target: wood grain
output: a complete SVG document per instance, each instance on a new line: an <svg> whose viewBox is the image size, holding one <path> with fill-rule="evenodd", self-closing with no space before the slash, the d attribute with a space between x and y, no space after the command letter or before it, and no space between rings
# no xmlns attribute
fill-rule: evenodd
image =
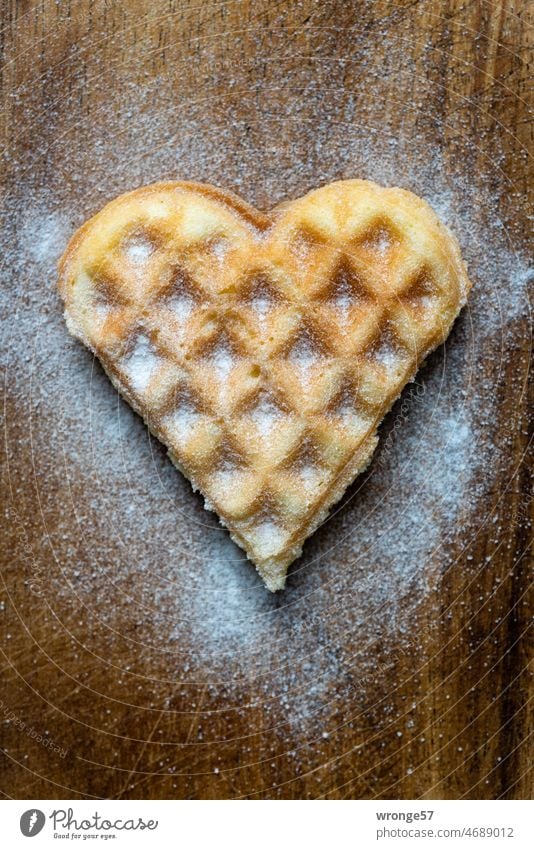
<svg viewBox="0 0 534 849"><path fill-rule="evenodd" d="M101 549L110 563L122 556L121 527L110 533L90 511L99 486L63 453L63 442L85 439L68 415L77 395L57 394L56 415L46 405L46 390L65 369L88 375L92 362L66 341L60 360L45 343L65 333L51 267L44 281L35 273L40 260L31 244L41 226L52 239L46 209L54 208L68 233L116 193L156 179L191 179L223 184L263 209L333 178L360 176L345 152L363 126L373 147L390 139L411 139L414 156L424 146L446 167L491 182L496 209L514 244L528 251L532 195L531 53L533 26L527 3L454 0L351 2L174 2L3 2L1 99L6 227L2 238L9 295L1 313L6 344L2 494L5 524L1 550L1 793L11 798L530 798L532 791L529 709L532 605L529 551L532 507L529 484L528 382L532 329L527 308L517 319L512 343L507 339L494 396L494 445L504 447L505 459L481 503L465 503L463 533L428 567L434 589L414 606L416 615L398 640L385 638L378 623L369 667L360 665L356 628L342 647L353 659L317 700L318 726L289 721L281 679L288 670L222 680L200 665L190 676L167 651L166 626L117 594L115 613L104 628L97 614L110 600L99 595L93 608L79 605L74 590L58 589L67 571L76 587L76 571L92 570ZM154 462L197 520L203 522L201 504L174 479L158 446L153 446ZM315 672L303 655L286 687L311 687ZM321 572L293 572L294 599L305 608L298 581L319 581ZM44 212L12 249L28 206ZM40 375L47 421L41 427L35 397ZM316 551L329 552L332 528L317 534ZM98 372L93 391L117 405ZM319 663L342 648L320 643ZM278 597L264 608L275 615L286 603ZM120 408L129 428L142 430L132 414ZM139 593L139 579L132 570L129 590ZM120 485L108 505L119 511ZM331 567L345 568L340 548ZM144 638L150 629L159 632L151 646ZM349 507L334 528L352 520ZM70 512L83 517L79 534ZM461 328L451 342L464 345ZM439 354L424 369L439 367ZM308 603L317 603L311 582Z"/></svg>

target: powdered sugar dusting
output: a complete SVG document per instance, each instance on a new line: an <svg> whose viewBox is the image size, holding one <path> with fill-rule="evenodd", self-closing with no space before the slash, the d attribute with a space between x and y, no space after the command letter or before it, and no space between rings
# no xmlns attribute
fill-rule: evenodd
<svg viewBox="0 0 534 849"><path fill-rule="evenodd" d="M259 432L262 437L269 437L278 423L283 420L283 413L271 399L267 395L262 395L252 409L250 413L250 417L254 423Z"/></svg>
<svg viewBox="0 0 534 849"><path fill-rule="evenodd" d="M305 464L298 471L299 479L307 490L314 490L319 486L322 480L322 476L321 469L314 465L310 464Z"/></svg>
<svg viewBox="0 0 534 849"><path fill-rule="evenodd" d="M167 300L167 308L171 311L173 315L180 324L186 324L194 308L195 303L193 298L185 294L175 295Z"/></svg>
<svg viewBox="0 0 534 849"><path fill-rule="evenodd" d="M254 541L260 556L265 558L276 555L284 545L288 536L284 529L272 521L267 520L255 528L253 533Z"/></svg>
<svg viewBox="0 0 534 849"><path fill-rule="evenodd" d="M336 289L334 296L331 300L331 302L338 311L342 320L346 321L348 317L350 308L353 306L353 300L351 287L346 280L343 279L337 282Z"/></svg>
<svg viewBox="0 0 534 849"><path fill-rule="evenodd" d="M288 358L289 362L297 368L306 372L317 363L320 357L317 350L308 336L302 335L291 348Z"/></svg>
<svg viewBox="0 0 534 849"><path fill-rule="evenodd" d="M260 322L264 323L268 314L268 313L272 306L272 301L266 297L259 294L251 300L250 305L253 310L258 316Z"/></svg>
<svg viewBox="0 0 534 849"><path fill-rule="evenodd" d="M136 340L133 350L128 353L122 362L122 370L130 382L135 392L143 393L146 390L155 371L159 363L159 359L149 339L143 335L139 335Z"/></svg>
<svg viewBox="0 0 534 849"><path fill-rule="evenodd" d="M373 353L373 359L380 365L390 374L394 374L399 367L400 363L400 358L398 352L390 344L384 343Z"/></svg>
<svg viewBox="0 0 534 849"><path fill-rule="evenodd" d="M202 420L202 416L195 408L192 404L186 401L182 401L171 414L164 418L163 423L172 438L182 441L187 440L192 433L195 426Z"/></svg>
<svg viewBox="0 0 534 849"><path fill-rule="evenodd" d="M8 403L6 428L8 452L21 466L17 503L36 485L40 487L43 528L34 531L54 549L56 569L47 564L47 601L60 618L70 604L94 623L94 635L106 634L106 659L115 660L119 640L131 640L132 664L146 651L154 665L150 676L216 686L225 681L229 706L246 700L234 683L253 680L264 700L265 724L281 722L290 739L324 730L323 716L350 685L356 663L358 681L376 674L375 642L413 651L419 605L434 594L439 578L486 519L485 498L506 466L509 446L492 442L500 389L516 343L530 317L527 286L532 277L527 258L500 210L506 197L522 204L502 175L500 152L493 151L485 174L471 167L473 146L459 134L459 155L446 157L422 105L417 128L404 136L392 131L381 95L386 68L374 64L372 40L370 50L361 45L369 100L342 90L348 64L282 62L275 80L259 94L239 86L239 68L211 68L222 91L239 91L239 110L181 103L178 122L175 78L127 83L101 98L97 117L67 126L69 144L56 144L56 122L69 113L69 101L51 105L45 120L26 103L27 120L39 127L42 145L9 164L12 187L7 199L2 258L7 283L1 294L7 349ZM424 197L459 238L474 286L467 306L446 344L430 358L381 428L381 443L368 473L358 480L291 570L285 595L269 596L247 560L173 466L133 412L122 402L89 353L67 335L55 286L55 264L73 229L117 193L166 177L202 180L234 189L250 201L269 206L334 179L358 177L410 189ZM145 338L124 365L139 391L148 383L157 358ZM405 46L389 33L389 60L399 81L399 99L412 78ZM262 437L271 433L277 422L277 408L263 401L250 415ZM186 404L171 416L179 437L186 439L199 420ZM224 388L234 364L230 350L217 349L211 362ZM319 354L306 345L295 352L297 367L308 373ZM263 528L265 551L274 551L284 529L269 523ZM357 426L368 424L347 406L339 411ZM179 321L187 319L187 302L174 304ZM276 86L287 92L281 109ZM255 304L261 321L267 304ZM517 421L507 423L511 441ZM341 292L340 311L349 308Z"/></svg>
<svg viewBox="0 0 534 849"><path fill-rule="evenodd" d="M139 236L133 238L128 241L124 248L125 254L127 258L132 264L141 266L145 264L153 252L154 246L146 239Z"/></svg>
<svg viewBox="0 0 534 849"><path fill-rule="evenodd" d="M231 349L226 342L219 342L210 354L208 360L213 369L217 378L220 383L224 383L227 379L235 365L235 358Z"/></svg>

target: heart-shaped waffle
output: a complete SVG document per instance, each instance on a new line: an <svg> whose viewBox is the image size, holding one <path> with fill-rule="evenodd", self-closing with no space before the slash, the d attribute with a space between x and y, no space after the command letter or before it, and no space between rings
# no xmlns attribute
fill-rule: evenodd
<svg viewBox="0 0 534 849"><path fill-rule="evenodd" d="M426 203L409 192L356 180L333 183L264 215L230 193L195 183L163 183L138 189L113 201L75 233L60 263L60 291L65 301L68 329L97 355L114 384L168 449L171 458L255 564L269 590L283 588L288 566L355 476L368 464L377 443L377 426L425 356L445 339L471 287L455 240Z"/></svg>

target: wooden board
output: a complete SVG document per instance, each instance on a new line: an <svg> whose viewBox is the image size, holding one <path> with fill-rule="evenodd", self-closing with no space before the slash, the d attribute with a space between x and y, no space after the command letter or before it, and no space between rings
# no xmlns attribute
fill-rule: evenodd
<svg viewBox="0 0 534 849"><path fill-rule="evenodd" d="M2 137L4 162L2 322L5 378L1 587L0 791L12 798L525 798L532 794L529 751L529 580L528 380L532 323L527 300L532 125L529 120L532 17L525 2L442 0L386 2L198 2L43 2L3 2ZM55 287L55 263L75 227L117 193L157 179L195 179L230 187L263 209L335 178L363 177L410 188L428 197L458 235L474 282L473 295L445 347L430 358L381 428L382 444L369 472L353 486L332 518L309 542L283 593L271 597L135 416L119 399L89 354L67 336Z"/></svg>

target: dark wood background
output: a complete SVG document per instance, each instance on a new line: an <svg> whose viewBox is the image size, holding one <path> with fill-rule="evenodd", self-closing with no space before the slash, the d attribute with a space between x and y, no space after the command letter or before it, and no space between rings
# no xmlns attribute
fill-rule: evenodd
<svg viewBox="0 0 534 849"><path fill-rule="evenodd" d="M531 605L528 548L532 503L529 495L527 393L531 327L526 307L503 354L501 381L494 394L494 446L504 446L505 460L482 502L463 505L476 533L450 550L447 562L399 635L384 639L377 623L373 654L364 671L355 659L342 687L317 697L318 725L292 720L292 687L311 689L316 671L297 653L291 670L274 666L269 684L241 667L241 679L199 663L192 673L167 653L169 616L142 615L112 583L123 522L111 530L93 509L98 480L71 447L86 441L79 395L87 392L91 358L66 339L52 268L71 230L116 193L155 179L202 179L230 187L262 208L338 177L359 176L366 159L346 161L361 116L375 131L369 142L373 162L379 161L380 132L404 140L406 159L419 160L422 145L452 169L462 166L473 186L492 163L496 207L516 243L528 250L530 200L532 15L526 2L451 0L243 2L156 0L152 2L3 2L2 137L4 160L3 313L5 388L2 493L5 525L1 546L0 792L6 797L255 798L525 798L531 795L528 703ZM153 461L184 506L201 522L202 507L152 445ZM118 510L124 493L110 479L98 432L91 456L109 490L109 511ZM133 432L127 463L142 463L141 425L122 404L120 415ZM116 396L96 369L91 398L116 414ZM131 569L127 579L132 596L149 586L150 577ZM149 494L131 506L140 523L154 507ZM86 580L100 554L109 571ZM286 600L295 598L302 572L293 572ZM313 591L298 597L303 628L302 604L320 604ZM244 582L258 592L253 573L241 564ZM309 545L327 551L328 529ZM178 649L195 654L186 629ZM343 649L319 642L323 658ZM267 613L282 609L285 601L265 601ZM338 552L331 569L346 567ZM218 621L211 607L204 621ZM79 531L70 509L82 517ZM463 345L461 329L451 344ZM203 544L199 533L190 551Z"/></svg>

